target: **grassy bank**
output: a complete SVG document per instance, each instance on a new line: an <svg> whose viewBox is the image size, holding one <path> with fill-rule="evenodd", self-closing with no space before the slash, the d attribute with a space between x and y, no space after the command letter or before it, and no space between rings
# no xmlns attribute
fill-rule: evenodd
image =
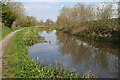
<svg viewBox="0 0 120 80"><path fill-rule="evenodd" d="M1 33L0 31L1 37L0 35L0 40L7 36L8 34L14 31L22 28L23 27L12 27L11 29L7 27L3 26L4 27L0 27Z"/></svg>
<svg viewBox="0 0 120 80"><path fill-rule="evenodd" d="M119 39L120 33L119 31L112 31L110 35L113 35L113 36L108 37L110 36L102 36L98 34L97 35L97 31L96 34L95 32L93 36L92 31L81 32L77 31L79 32L72 32L72 30L65 30L64 28L60 29L58 28L55 30L58 30L64 33L76 36L76 37L80 37L87 38L91 40L98 41L99 43L99 41L113 43L119 43L120 37ZM107 29L106 32L107 33ZM93 29L93 31L94 31L94 30ZM113 33L114 34L112 34L112 33ZM106 35L107 35L108 34L106 34Z"/></svg>
<svg viewBox="0 0 120 80"><path fill-rule="evenodd" d="M43 38L38 35L37 30L39 28L26 28L26 29L19 32L15 34L15 35L11 40L6 50L4 55L3 56L3 78L74 78L85 77L74 73L69 72L71 71L66 71L62 68L60 67L52 69L51 70L50 65L48 66L41 65L41 62L37 63L33 62L30 58L28 54L28 49L26 48L26 44L29 45L31 45L32 44L43 40Z"/></svg>

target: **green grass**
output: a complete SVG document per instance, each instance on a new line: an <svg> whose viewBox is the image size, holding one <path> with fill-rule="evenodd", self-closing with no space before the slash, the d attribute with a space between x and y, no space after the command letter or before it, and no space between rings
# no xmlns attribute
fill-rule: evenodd
<svg viewBox="0 0 120 80"><path fill-rule="evenodd" d="M81 78L79 77L83 78L85 77L84 75L80 76L79 74L73 73L72 73L69 71L64 70L64 68L58 67L54 68L50 68L50 65L48 66L41 65L42 61L37 62L33 62L30 58L28 54L29 53L27 48L25 44L29 44L29 46L32 42L32 44L43 40L42 39L38 34L37 31L38 28L27 28L21 31L16 33L12 39L11 39L9 44L3 56L3 78Z"/></svg>
<svg viewBox="0 0 120 80"><path fill-rule="evenodd" d="M0 31L1 29L0 33L1 35L0 36L0 40L7 36L8 34L14 31L22 28L23 27L12 27L11 29L7 27L3 26L4 27L0 27Z"/></svg>

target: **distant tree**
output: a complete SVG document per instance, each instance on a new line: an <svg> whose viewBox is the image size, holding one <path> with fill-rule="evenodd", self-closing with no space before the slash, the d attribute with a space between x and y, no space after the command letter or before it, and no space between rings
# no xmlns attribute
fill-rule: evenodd
<svg viewBox="0 0 120 80"><path fill-rule="evenodd" d="M41 19L39 23L38 24L38 25L43 26L44 24L43 20Z"/></svg>
<svg viewBox="0 0 120 80"><path fill-rule="evenodd" d="M54 23L51 19L47 19L45 23L46 23L46 26L53 26L54 24Z"/></svg>
<svg viewBox="0 0 120 80"><path fill-rule="evenodd" d="M31 25L33 26L36 26L38 21L37 20L35 17L31 16L31 23L32 21Z"/></svg>
<svg viewBox="0 0 120 80"><path fill-rule="evenodd" d="M36 18L32 16L27 16L28 21L27 25L30 26L36 26L38 22Z"/></svg>
<svg viewBox="0 0 120 80"><path fill-rule="evenodd" d="M23 15L21 15L16 19L15 23L16 21L16 26L25 27L29 26L28 25L29 20L28 20L27 16Z"/></svg>
<svg viewBox="0 0 120 80"><path fill-rule="evenodd" d="M27 15L28 23L27 21L27 26L30 27L32 22L31 21L30 17L28 16Z"/></svg>

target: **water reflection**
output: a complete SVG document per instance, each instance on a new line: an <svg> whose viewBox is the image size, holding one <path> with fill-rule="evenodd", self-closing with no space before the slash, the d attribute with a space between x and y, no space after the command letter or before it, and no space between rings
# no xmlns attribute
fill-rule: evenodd
<svg viewBox="0 0 120 80"><path fill-rule="evenodd" d="M47 65L48 64L53 64L54 66L53 62L59 62L64 63L68 65L72 68L76 69L78 72L83 73L88 72L86 71L91 70L94 75L101 78L110 77L118 77L119 67L118 58L119 60L118 52L116 51L112 48L107 47L107 48L105 51L103 45L102 48L98 46L101 46L98 44L94 45L96 43L94 42L90 43L90 41L84 41L83 43L83 39L77 38L73 36L68 35L63 33L57 32L55 30L51 30L43 31L41 30L39 33L40 35L45 37L45 40L50 41L50 43L40 43L33 45L35 46L29 47L28 48L30 53L29 54L31 58L38 57L43 60L43 64ZM112 52L111 51L110 53L111 49L113 49ZM98 49L96 46L97 45ZM105 47L106 48L106 44Z"/></svg>
<svg viewBox="0 0 120 80"><path fill-rule="evenodd" d="M105 51L103 51L97 48L90 46L85 43L83 43L75 38L70 36L70 35L65 34L61 33L57 32L59 33L56 33L58 41L58 43L56 43L60 45L60 49L59 50L63 56L66 54L71 54L73 61L74 64L75 62L75 65L78 64L76 65L81 64L79 65L84 64L84 66L95 72L97 74L102 77L100 73L99 75L99 71L108 72L108 73L112 73L117 76L118 72L118 57L109 53Z"/></svg>

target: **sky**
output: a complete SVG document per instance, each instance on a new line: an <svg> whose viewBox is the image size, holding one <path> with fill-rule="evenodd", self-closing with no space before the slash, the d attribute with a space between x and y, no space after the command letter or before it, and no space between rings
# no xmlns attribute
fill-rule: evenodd
<svg viewBox="0 0 120 80"><path fill-rule="evenodd" d="M71 2L73 3L69 2L61 2L57 3L57 2L52 3L46 2L23 2L23 6L24 5L26 10L25 13L30 16L33 16L37 18L37 20L41 20L42 18L43 21L47 21L45 20L48 19L48 18L54 20L52 21L56 21L57 20L57 16L59 15L61 9L64 5L68 6L72 6L78 3L79 2Z"/></svg>
<svg viewBox="0 0 120 80"><path fill-rule="evenodd" d="M89 2L93 3L91 2L95 2L95 4L98 4L98 2L111 2L114 0L84 0L84 3L83 0L68 0L70 1L66 0L62 1L64 0L16 0L14 1L18 1L22 2L25 7L25 11L26 15L31 16L37 17L36 18L39 22L42 18L43 21L47 21L45 20L48 19L48 18L54 21L58 20L57 19L58 14L59 16L60 10L64 5L72 7L74 5L78 3L85 4L86 5L91 3ZM117 1L119 0L115 0Z"/></svg>

